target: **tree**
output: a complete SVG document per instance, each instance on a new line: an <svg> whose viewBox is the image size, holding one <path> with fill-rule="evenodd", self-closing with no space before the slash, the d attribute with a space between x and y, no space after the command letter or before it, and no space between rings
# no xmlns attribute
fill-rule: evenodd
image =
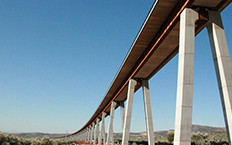
<svg viewBox="0 0 232 145"><path fill-rule="evenodd" d="M6 141L5 135L4 134L0 132L0 144L1 144Z"/></svg>
<svg viewBox="0 0 232 145"><path fill-rule="evenodd" d="M4 142L0 145L10 145L10 143L5 141L6 142Z"/></svg>
<svg viewBox="0 0 232 145"><path fill-rule="evenodd" d="M191 140L195 142L196 142L204 140L203 137L203 135L199 134L194 134L191 136Z"/></svg>
<svg viewBox="0 0 232 145"><path fill-rule="evenodd" d="M169 143L172 143L174 139L174 133L172 131L170 134L169 132L167 138Z"/></svg>
<svg viewBox="0 0 232 145"><path fill-rule="evenodd" d="M41 142L40 141L41 145L52 145L52 140L49 140L51 139L47 136L43 136L45 137L42 137Z"/></svg>

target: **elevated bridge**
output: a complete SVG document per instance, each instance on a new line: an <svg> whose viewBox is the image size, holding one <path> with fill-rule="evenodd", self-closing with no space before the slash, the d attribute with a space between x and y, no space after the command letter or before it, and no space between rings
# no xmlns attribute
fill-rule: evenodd
<svg viewBox="0 0 232 145"><path fill-rule="evenodd" d="M102 101L88 122L80 129L68 137L73 137L78 140L87 143L91 142L101 144L114 144L113 137L113 127L114 109L121 108L122 121L123 125L123 134L122 145L128 145L132 107L133 103L133 96L136 91L141 88L143 89L146 122L149 145L154 145L154 136L149 89L149 80L166 64L179 52L178 76L177 95L176 109L175 132L174 144L179 145L191 144L192 108L193 87L194 43L195 36L200 33L203 28L207 28L211 45L220 94L228 137L230 142L232 138L232 71L231 62L220 13L224 9L231 3L231 0L156 0L131 47L117 74ZM106 139L105 135L105 117L109 116L109 125ZM125 112L124 105L125 100L127 105ZM98 127L101 122L101 128Z"/></svg>

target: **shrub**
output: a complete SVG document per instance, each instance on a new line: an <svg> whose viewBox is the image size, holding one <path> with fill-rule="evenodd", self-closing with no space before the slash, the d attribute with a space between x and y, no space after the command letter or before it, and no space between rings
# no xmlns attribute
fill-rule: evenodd
<svg viewBox="0 0 232 145"><path fill-rule="evenodd" d="M0 145L10 145L10 143L5 141Z"/></svg>
<svg viewBox="0 0 232 145"><path fill-rule="evenodd" d="M0 132L0 145L69 145L76 142L74 141L76 140L69 138L71 139L51 139L47 136L45 136L41 138L20 138L16 136L8 134L7 135Z"/></svg>
<svg viewBox="0 0 232 145"><path fill-rule="evenodd" d="M167 139L169 143L172 143L174 139L174 133L172 132L173 133L168 133Z"/></svg>
<svg viewBox="0 0 232 145"><path fill-rule="evenodd" d="M4 143L6 140L6 139L4 134L0 132L0 144Z"/></svg>

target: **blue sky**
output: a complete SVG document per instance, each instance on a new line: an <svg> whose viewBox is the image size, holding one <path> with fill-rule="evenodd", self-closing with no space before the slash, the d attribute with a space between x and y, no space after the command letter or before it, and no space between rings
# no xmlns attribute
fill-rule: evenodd
<svg viewBox="0 0 232 145"><path fill-rule="evenodd" d="M102 100L118 70L155 0L119 1L87 1L73 0L63 1L59 0L55 1L18 1L14 0L10 1L2 0L0 4L0 86L0 132L40 132L57 133L74 132L81 128L90 118ZM193 122L195 124L224 127L224 123L219 94L207 33L205 29L196 37L194 81ZM154 128L155 131L159 130L174 129L178 54L159 72L150 81L150 88ZM131 132L145 131L145 123L142 93L140 89L135 95L132 117ZM232 19L232 7L231 5L222 12L222 16L226 33L230 55L232 55L232 31L231 27ZM115 132L121 132L121 125L120 110L115 111L114 128ZM107 131L108 118L106 118L106 129Z"/></svg>

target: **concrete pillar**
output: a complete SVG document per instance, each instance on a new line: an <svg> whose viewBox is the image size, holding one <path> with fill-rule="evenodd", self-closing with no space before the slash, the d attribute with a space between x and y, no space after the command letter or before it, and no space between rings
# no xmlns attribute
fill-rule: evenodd
<svg viewBox="0 0 232 145"><path fill-rule="evenodd" d="M108 131L107 138L107 145L110 145L110 143L111 141L111 145L115 145L114 144L114 140L113 131L113 126L114 112L115 108L117 103L113 101L111 104L110 116L109 121Z"/></svg>
<svg viewBox="0 0 232 145"><path fill-rule="evenodd" d="M92 126L90 124L89 131L89 135L90 133L89 139L89 143L91 143L92 139Z"/></svg>
<svg viewBox="0 0 232 145"><path fill-rule="evenodd" d="M215 69L217 77L218 84L222 105L225 123L226 125L229 144L231 144L232 136L232 69L230 56L228 48L225 34L220 14L220 12L214 11L209 11L209 19L211 22L207 27L208 32L212 51L212 53L214 61Z"/></svg>
<svg viewBox="0 0 232 145"><path fill-rule="evenodd" d="M96 125L94 133L94 145L96 145L97 138L99 131L99 120L101 119L97 118Z"/></svg>
<svg viewBox="0 0 232 145"><path fill-rule="evenodd" d="M102 141L102 137L103 139L103 145L105 144L105 119L106 113L104 112L103 111L102 116L101 127L101 131L100 131L98 140L98 144L101 145Z"/></svg>
<svg viewBox="0 0 232 145"><path fill-rule="evenodd" d="M84 130L83 133L83 140L86 141L86 130Z"/></svg>
<svg viewBox="0 0 232 145"><path fill-rule="evenodd" d="M91 131L91 135L90 140L91 138L90 143L92 143L94 130L95 126L95 122L94 124L93 122Z"/></svg>
<svg viewBox="0 0 232 145"><path fill-rule="evenodd" d="M174 144L177 145L190 145L191 143L191 137L192 117L192 109L193 87L193 83L194 61L194 52L195 30L195 22L198 18L198 13L193 10L189 8L185 8L181 14L180 17L180 26L179 53L178 72L177 93L176 108L175 129Z"/></svg>
<svg viewBox="0 0 232 145"><path fill-rule="evenodd" d="M88 139L87 140L89 143L90 139L90 127L88 127L87 130L88 134L87 137Z"/></svg>
<svg viewBox="0 0 232 145"><path fill-rule="evenodd" d="M155 144L154 139L154 132L153 125L152 114L151 107L150 96L149 89L148 80L142 80L143 95L144 99L145 116L146 122L146 126L148 138L148 143L149 145L153 145Z"/></svg>
<svg viewBox="0 0 232 145"><path fill-rule="evenodd" d="M85 132L85 142L89 141L88 140L88 127Z"/></svg>
<svg viewBox="0 0 232 145"><path fill-rule="evenodd" d="M75 136L75 140L79 140L79 134L76 134Z"/></svg>
<svg viewBox="0 0 232 145"><path fill-rule="evenodd" d="M76 135L76 140L79 140L79 134Z"/></svg>
<svg viewBox="0 0 232 145"><path fill-rule="evenodd" d="M127 104L125 117L123 129L122 144L123 145L128 145L129 138L130 128L131 120L132 108L133 104L134 90L135 86L137 83L137 81L133 79L132 78L129 82L128 87L127 100Z"/></svg>
<svg viewBox="0 0 232 145"><path fill-rule="evenodd" d="M82 139L84 142L85 138L85 134L86 133L82 132Z"/></svg>
<svg viewBox="0 0 232 145"><path fill-rule="evenodd" d="M122 121L122 131L123 129L125 117L125 111L124 102L119 102L120 104L121 115Z"/></svg>
<svg viewBox="0 0 232 145"><path fill-rule="evenodd" d="M84 142L86 138L84 137L86 137L85 134L85 129L83 132L83 140Z"/></svg>
<svg viewBox="0 0 232 145"><path fill-rule="evenodd" d="M87 137L86 139L87 136L86 135L86 130L84 130L83 134L85 143L86 141Z"/></svg>

